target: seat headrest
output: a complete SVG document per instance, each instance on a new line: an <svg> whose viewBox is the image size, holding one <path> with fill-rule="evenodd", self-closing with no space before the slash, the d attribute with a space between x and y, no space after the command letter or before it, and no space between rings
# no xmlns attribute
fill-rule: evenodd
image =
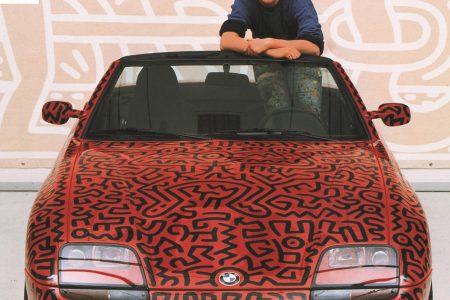
<svg viewBox="0 0 450 300"><path fill-rule="evenodd" d="M144 83L144 82L150 86L170 86L178 84L177 77L172 67L168 65L153 65L151 66L147 66L142 69L139 74L137 80L136 85L138 86Z"/></svg>

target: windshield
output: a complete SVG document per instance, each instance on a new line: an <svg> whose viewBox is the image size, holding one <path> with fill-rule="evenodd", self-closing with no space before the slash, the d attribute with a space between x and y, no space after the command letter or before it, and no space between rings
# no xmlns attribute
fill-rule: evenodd
<svg viewBox="0 0 450 300"><path fill-rule="evenodd" d="M367 138L358 112L346 95L339 88L331 73L326 67L305 63L265 62L237 62L225 63L197 62L182 63L169 61L145 65L125 67L120 75L99 103L95 113L91 118L87 134L87 138L100 139L150 140L218 139L325 140L352 140Z"/></svg>

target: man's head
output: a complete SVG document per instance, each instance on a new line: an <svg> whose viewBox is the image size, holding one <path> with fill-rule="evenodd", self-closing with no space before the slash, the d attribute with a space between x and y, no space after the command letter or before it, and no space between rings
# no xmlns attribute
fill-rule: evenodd
<svg viewBox="0 0 450 300"><path fill-rule="evenodd" d="M279 0L257 0L259 1L261 5L268 7L273 7L278 4Z"/></svg>

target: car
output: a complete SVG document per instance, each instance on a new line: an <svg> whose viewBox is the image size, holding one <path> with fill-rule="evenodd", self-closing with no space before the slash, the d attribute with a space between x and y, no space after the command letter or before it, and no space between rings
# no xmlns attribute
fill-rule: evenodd
<svg viewBox="0 0 450 300"><path fill-rule="evenodd" d="M42 117L48 123L60 125L75 117L77 121L31 209L26 235L25 299L269 300L381 299L432 299L430 238L424 211L413 189L403 176L394 158L373 123L378 118L387 126L405 125L412 119L409 107L399 103L384 103L375 111L368 111L356 89L339 63L324 57L303 56L293 61L263 57L249 57L226 51L192 51L142 54L124 57L112 63L83 109L75 109L70 102L52 101L43 104Z"/></svg>

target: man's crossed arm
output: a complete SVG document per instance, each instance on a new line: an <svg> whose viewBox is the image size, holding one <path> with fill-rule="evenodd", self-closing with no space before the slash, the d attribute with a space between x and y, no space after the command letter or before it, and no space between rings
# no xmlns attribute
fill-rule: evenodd
<svg viewBox="0 0 450 300"><path fill-rule="evenodd" d="M240 37L236 32L223 32L220 43L220 49L233 51L245 54L251 56L257 56L263 54L275 58L285 58L290 60L299 58L303 54L319 56L320 54L320 48L315 44L306 40L287 40L270 38L258 39L253 39L247 40Z"/></svg>

